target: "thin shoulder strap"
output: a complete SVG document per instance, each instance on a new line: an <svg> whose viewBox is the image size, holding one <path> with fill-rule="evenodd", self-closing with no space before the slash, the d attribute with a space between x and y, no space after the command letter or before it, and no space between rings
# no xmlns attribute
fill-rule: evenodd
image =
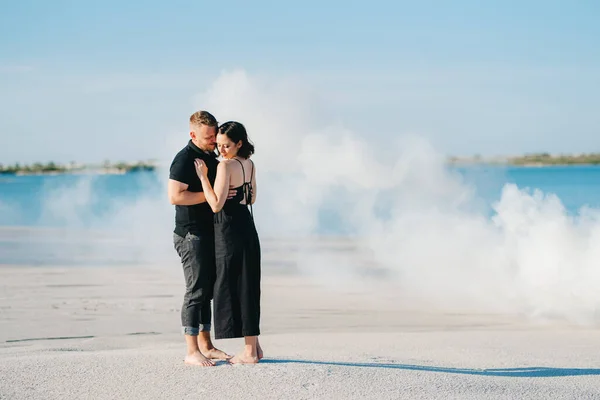
<svg viewBox="0 0 600 400"><path fill-rule="evenodd" d="M247 200L247 204L249 204L252 218L253 218L253 213L252 202L254 195L253 190L252 181L254 174L254 164L252 160L250 160L251 164L251 168L250 181L248 182L249 192L249 199Z"/></svg>
<svg viewBox="0 0 600 400"><path fill-rule="evenodd" d="M243 177L243 184L247 183L245 181L245 172L243 164L239 159L235 158L234 159L239 162L242 169Z"/></svg>
<svg viewBox="0 0 600 400"><path fill-rule="evenodd" d="M252 181L254 173L254 164L252 160L248 160L251 162L251 172L250 181L250 185L252 185Z"/></svg>

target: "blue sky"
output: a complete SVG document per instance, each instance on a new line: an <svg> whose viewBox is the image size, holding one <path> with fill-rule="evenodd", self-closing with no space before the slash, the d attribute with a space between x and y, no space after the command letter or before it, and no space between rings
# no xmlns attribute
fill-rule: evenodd
<svg viewBox="0 0 600 400"><path fill-rule="evenodd" d="M306 1L301 3L221 1L210 2L24 1L3 3L0 24L0 162L134 160L154 157L166 135L181 129L185 138L185 120L193 109L192 96L205 90L223 71L237 68L273 80L294 78L318 92L333 120L341 122L360 135L380 140L410 131L430 138L438 148L449 154L509 154L538 151L565 152L599 151L600 115L600 5L593 1L516 1L326 2Z"/></svg>

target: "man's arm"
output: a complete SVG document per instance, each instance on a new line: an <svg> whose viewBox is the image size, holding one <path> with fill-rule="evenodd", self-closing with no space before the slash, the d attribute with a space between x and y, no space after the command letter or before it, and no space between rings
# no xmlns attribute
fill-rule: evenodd
<svg viewBox="0 0 600 400"><path fill-rule="evenodd" d="M203 192L191 192L187 190L189 185L169 178L168 185L168 194L171 205L181 205L185 206L194 205L206 202L205 196Z"/></svg>

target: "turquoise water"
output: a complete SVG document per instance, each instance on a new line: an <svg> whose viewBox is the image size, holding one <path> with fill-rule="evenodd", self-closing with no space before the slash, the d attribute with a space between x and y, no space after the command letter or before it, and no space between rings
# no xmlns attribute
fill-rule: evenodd
<svg viewBox="0 0 600 400"><path fill-rule="evenodd" d="M555 167L511 167L464 168L460 169L466 180L476 186L478 194L486 201L491 203L499 199L502 187L507 183L512 183L523 189L539 189L545 194L556 194L570 214L576 214L580 208L585 206L595 208L600 207L600 166L557 166Z"/></svg>
<svg viewBox="0 0 600 400"><path fill-rule="evenodd" d="M0 263L24 264L127 263L135 262L144 263L172 253L169 236L173 219L173 210L166 198L166 171L112 175L0 176ZM569 214L575 214L584 206L600 209L600 167L585 166L535 168L517 167L473 167L457 168L467 185L475 188L477 195L485 205L489 214L493 213L493 204L500 199L502 188L507 183L514 183L520 188L538 189L547 194L556 194ZM319 221L314 233L327 234L344 234L344 228L339 216L323 208L319 213ZM45 235L43 228L64 228L81 232L94 229L103 232L99 234L80 233L58 234L51 230ZM110 229L125 236L120 242L110 235L104 236ZM257 202L258 213L265 222L269 210L261 209ZM278 190L263 183L262 196L268 196L269 190Z"/></svg>
<svg viewBox="0 0 600 400"><path fill-rule="evenodd" d="M84 227L91 224L111 211L111 206L119 202L132 202L144 197L165 197L160 175L153 172L140 172L120 175L46 175L18 176L0 175L0 226L39 226L60 227L69 226L70 221L53 216L47 207L54 203L62 203L67 207L72 206L70 210L77 214L78 220Z"/></svg>
<svg viewBox="0 0 600 400"><path fill-rule="evenodd" d="M24 226L67 227L73 223L73 219L57 217L48 207L53 203L64 203L70 213L77 214L78 227L95 226L105 216L113 211L116 204L131 203L144 199L157 202L166 201L165 192L164 172L140 172L121 175L99 175L95 176L71 175L41 176L16 176L0 175L0 226ZM466 183L473 185L477 191L477 195L490 205L499 199L502 187L507 183L513 183L522 188L538 189L547 194L557 194L569 213L577 213L580 207L585 206L600 208L600 167L589 166L535 168L527 167L478 167L458 168ZM328 226L331 222L323 221L322 229L335 231L335 226Z"/></svg>

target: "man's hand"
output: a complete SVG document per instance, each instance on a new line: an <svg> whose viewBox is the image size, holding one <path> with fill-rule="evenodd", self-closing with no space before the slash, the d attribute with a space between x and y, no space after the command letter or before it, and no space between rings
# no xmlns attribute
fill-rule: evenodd
<svg viewBox="0 0 600 400"><path fill-rule="evenodd" d="M235 189L231 186L230 186L227 199L231 199L232 198L236 195L237 191L236 189Z"/></svg>

